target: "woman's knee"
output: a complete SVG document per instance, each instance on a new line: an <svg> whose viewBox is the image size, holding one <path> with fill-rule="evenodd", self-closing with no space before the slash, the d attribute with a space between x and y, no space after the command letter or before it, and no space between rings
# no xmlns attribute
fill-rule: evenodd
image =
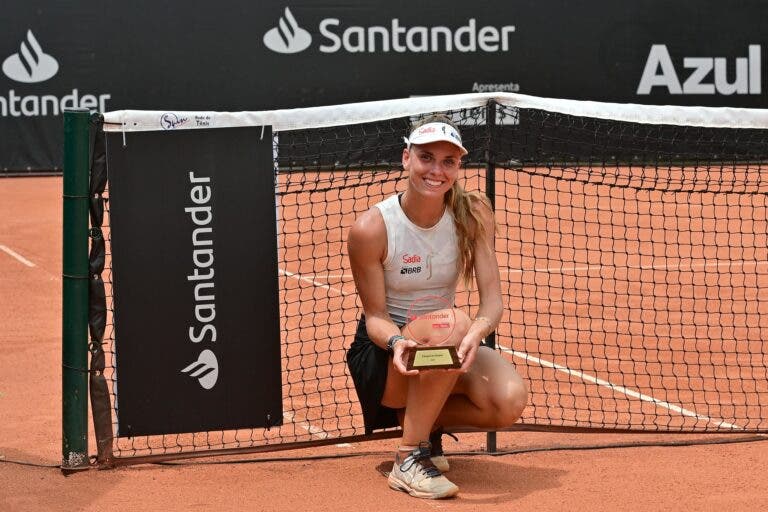
<svg viewBox="0 0 768 512"><path fill-rule="evenodd" d="M522 414L527 404L528 397L528 393L524 383L516 373L514 377L509 379L502 389L496 391L492 397L492 406L494 409L494 416L497 422L497 428L503 428L509 427L516 423Z"/></svg>
<svg viewBox="0 0 768 512"><path fill-rule="evenodd" d="M481 349L478 355L478 361L483 370L486 394L486 406L491 409L491 415L496 427L503 428L513 425L521 416L527 404L528 398L528 393L525 383L515 370L513 365L504 359L496 352L490 349Z"/></svg>

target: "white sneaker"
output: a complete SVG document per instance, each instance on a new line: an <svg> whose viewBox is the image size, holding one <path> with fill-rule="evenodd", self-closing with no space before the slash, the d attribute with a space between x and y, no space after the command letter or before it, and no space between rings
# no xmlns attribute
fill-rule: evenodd
<svg viewBox="0 0 768 512"><path fill-rule="evenodd" d="M429 439L431 446L431 462L439 469L441 473L446 473L451 469L448 461L444 454L442 446L442 435L445 434L451 437L455 440L458 440L455 435L445 432L442 427L432 432Z"/></svg>
<svg viewBox="0 0 768 512"><path fill-rule="evenodd" d="M401 462L396 458L393 468L388 477L389 486L393 489L407 492L412 496L420 498L435 499L452 497L458 493L459 488L445 477L441 473L430 460L431 448L430 444L425 442L415 449Z"/></svg>
<svg viewBox="0 0 768 512"><path fill-rule="evenodd" d="M442 473L446 473L450 470L450 466L447 458L443 455L434 455L430 457L430 459L434 466Z"/></svg>

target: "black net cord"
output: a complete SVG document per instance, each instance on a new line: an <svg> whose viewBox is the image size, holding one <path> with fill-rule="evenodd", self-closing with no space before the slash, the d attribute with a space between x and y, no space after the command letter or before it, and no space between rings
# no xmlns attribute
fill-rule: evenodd
<svg viewBox="0 0 768 512"><path fill-rule="evenodd" d="M102 275L104 269L106 249L102 229L104 214L104 201L103 194L106 184L106 156L105 137L102 129L103 121L101 114L94 113L91 119L90 217L91 227L89 235L91 243L89 258L89 329L91 341L89 345L90 355L89 389L97 446L97 461L103 465L109 464L113 457L112 448L113 437L110 395L104 372L105 368L105 353L103 347L103 342L107 316L105 287Z"/></svg>

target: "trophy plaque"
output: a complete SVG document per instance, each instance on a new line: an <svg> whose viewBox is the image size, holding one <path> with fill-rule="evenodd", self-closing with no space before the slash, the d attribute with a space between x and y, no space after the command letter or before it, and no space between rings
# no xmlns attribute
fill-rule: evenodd
<svg viewBox="0 0 768 512"><path fill-rule="evenodd" d="M461 364L459 360L455 346L450 345L448 346L422 346L413 348L409 350L406 368L410 370L446 369L451 368L460 368Z"/></svg>
<svg viewBox="0 0 768 512"><path fill-rule="evenodd" d="M441 297L435 296L425 296L414 302L408 313L408 323L402 332L405 336L417 342L420 346L409 349L406 364L408 370L414 369L419 370L460 368L461 364L457 354L454 332L456 325L456 313L450 302ZM430 307L426 311L422 302L428 302Z"/></svg>

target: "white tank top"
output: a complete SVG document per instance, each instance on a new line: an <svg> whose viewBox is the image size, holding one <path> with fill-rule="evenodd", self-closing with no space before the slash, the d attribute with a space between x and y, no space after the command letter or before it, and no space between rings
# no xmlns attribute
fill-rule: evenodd
<svg viewBox="0 0 768 512"><path fill-rule="evenodd" d="M454 298L459 275L458 266L458 240L452 215L447 207L438 223L430 228L421 228L410 221L401 208L398 195L394 195L374 206L380 210L385 223L387 235L387 255L383 264L387 310L394 321L399 324L407 323L409 315L417 315L454 305Z"/></svg>

